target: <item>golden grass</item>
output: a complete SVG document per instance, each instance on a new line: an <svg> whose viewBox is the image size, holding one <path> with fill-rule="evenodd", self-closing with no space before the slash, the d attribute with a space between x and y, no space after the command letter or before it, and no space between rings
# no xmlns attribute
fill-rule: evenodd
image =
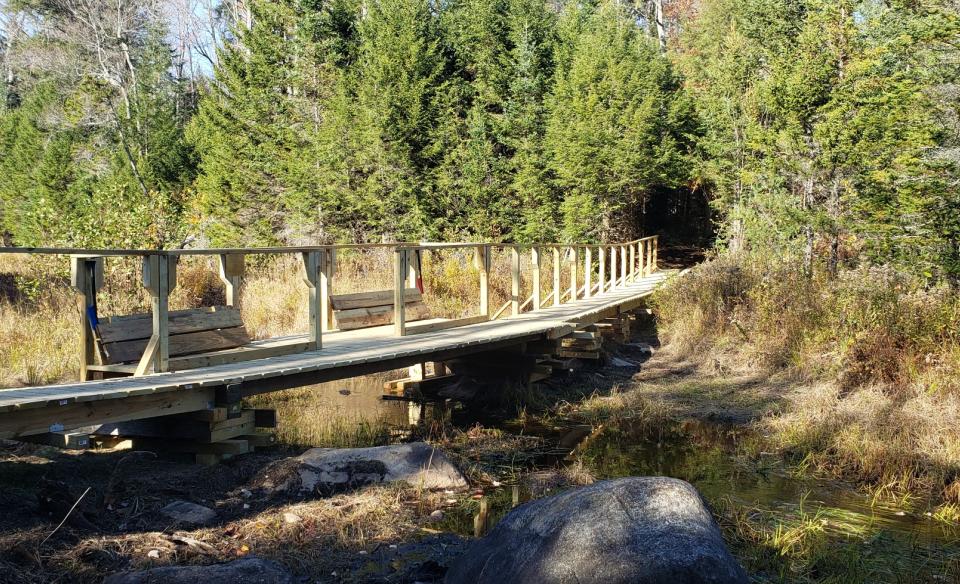
<svg viewBox="0 0 960 584"><path fill-rule="evenodd" d="M864 483L880 497L898 499L913 498L960 503L960 328L960 295L945 287L934 287L888 268L866 268L844 272L834 279L818 273L809 279L795 266L747 256L722 256L699 267L656 293L660 332L674 352L702 367L711 365L725 375L733 373L790 379L792 388L779 413L762 422L774 442L809 467Z"/></svg>

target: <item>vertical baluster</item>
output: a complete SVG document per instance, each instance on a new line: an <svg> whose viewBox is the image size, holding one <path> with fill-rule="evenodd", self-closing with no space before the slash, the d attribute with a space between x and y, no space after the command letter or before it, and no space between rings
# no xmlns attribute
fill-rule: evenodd
<svg viewBox="0 0 960 584"><path fill-rule="evenodd" d="M584 298L590 298L592 295L592 250L590 246L585 246L584 251Z"/></svg>
<svg viewBox="0 0 960 584"><path fill-rule="evenodd" d="M404 336L406 327L405 324L405 294L408 260L407 256L408 250L399 247L395 249L394 268L394 330L396 336Z"/></svg>
<svg viewBox="0 0 960 584"><path fill-rule="evenodd" d="M570 301L576 301L578 296L578 255L576 247L571 247L570 250L571 259L570 264Z"/></svg>
<svg viewBox="0 0 960 584"><path fill-rule="evenodd" d="M318 350L322 349L323 307L321 300L321 292L319 283L322 266L321 251L310 251L301 253L304 272L304 281L308 287L309 340L310 350Z"/></svg>
<svg viewBox="0 0 960 584"><path fill-rule="evenodd" d="M610 274L609 281L609 289L614 290L617 286L617 251L616 246L612 245L610 247L610 263L609 270Z"/></svg>
<svg viewBox="0 0 960 584"><path fill-rule="evenodd" d="M553 290L554 306L557 306L561 304L561 261L559 248L553 246L552 250L553 258Z"/></svg>
<svg viewBox="0 0 960 584"><path fill-rule="evenodd" d="M511 313L515 316L520 313L520 283L520 256L518 248L512 245L511 250Z"/></svg>
<svg viewBox="0 0 960 584"><path fill-rule="evenodd" d="M598 293L602 293L605 289L606 275L606 254L603 246L598 246L598 262L599 266L598 283Z"/></svg>
<svg viewBox="0 0 960 584"><path fill-rule="evenodd" d="M541 294L540 271L540 249L535 246L531 250L531 263L532 291L532 310L540 310L541 306Z"/></svg>
<svg viewBox="0 0 960 584"><path fill-rule="evenodd" d="M476 248L475 255L479 271L480 283L479 313L483 316L490 317L489 304L490 295L489 290L490 254L490 246L484 245Z"/></svg>

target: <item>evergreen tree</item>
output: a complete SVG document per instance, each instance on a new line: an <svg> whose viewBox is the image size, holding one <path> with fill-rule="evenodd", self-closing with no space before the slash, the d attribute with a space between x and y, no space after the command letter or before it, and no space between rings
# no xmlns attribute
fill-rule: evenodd
<svg viewBox="0 0 960 584"><path fill-rule="evenodd" d="M438 37L436 17L425 3L415 0L399 0L395 2L371 1L358 24L358 59L351 77L355 100L350 143L351 168L369 233L398 238L414 238L423 236L429 223L430 197L429 172L439 155L436 151L438 118L447 88L444 76L446 65Z"/></svg>
<svg viewBox="0 0 960 584"><path fill-rule="evenodd" d="M677 135L668 122L675 117L672 110L683 102L678 100L679 86L668 61L661 56L655 42L641 34L628 13L615 2L603 3L585 22L572 50L568 69L559 69L552 102L547 137L552 169L563 192L562 212L564 236L571 240L607 240L628 237L636 232L645 203L658 187L675 185L685 178L685 157L682 137Z"/></svg>

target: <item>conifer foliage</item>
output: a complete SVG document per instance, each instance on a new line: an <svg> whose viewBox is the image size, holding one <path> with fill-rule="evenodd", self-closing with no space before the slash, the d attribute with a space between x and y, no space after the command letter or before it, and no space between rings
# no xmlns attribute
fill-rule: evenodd
<svg viewBox="0 0 960 584"><path fill-rule="evenodd" d="M935 279L960 276L960 196L958 192L958 9L954 0L666 0L662 2L503 0L227 0L204 16L211 41L201 47L170 24L198 18L191 0L10 0L0 3L0 93L0 229L5 244L175 245L188 236L205 245L283 244L432 238L522 241L607 241L663 230L650 218L681 217L696 200L709 200L720 246L799 258L810 273L820 262L831 272L862 260L896 264Z"/></svg>

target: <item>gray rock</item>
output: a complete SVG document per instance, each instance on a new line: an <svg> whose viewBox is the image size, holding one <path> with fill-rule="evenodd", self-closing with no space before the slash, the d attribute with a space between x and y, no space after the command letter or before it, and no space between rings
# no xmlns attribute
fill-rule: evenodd
<svg viewBox="0 0 960 584"><path fill-rule="evenodd" d="M453 489L466 487L467 483L464 477L442 452L423 442L366 448L344 449L316 448L309 450L295 459L294 474L280 485L283 490L297 490L304 492L330 493L366 485L401 481L428 489Z"/></svg>
<svg viewBox="0 0 960 584"><path fill-rule="evenodd" d="M160 513L180 523L190 525L203 525L209 523L218 516L214 510L204 506L190 502L181 500L177 500L167 505L160 509Z"/></svg>
<svg viewBox="0 0 960 584"><path fill-rule="evenodd" d="M294 580L291 575L276 563L256 558L245 558L227 563L202 566L172 566L155 568L142 571L115 574L106 578L103 584L233 584L241 583L248 584L293 584Z"/></svg>
<svg viewBox="0 0 960 584"><path fill-rule="evenodd" d="M728 584L747 584L747 575L725 547L720 531L696 490L687 482L665 477L632 477L600 482L529 503L514 509L485 537L475 541L451 567L446 576L447 584L474 583L537 583Z"/></svg>

